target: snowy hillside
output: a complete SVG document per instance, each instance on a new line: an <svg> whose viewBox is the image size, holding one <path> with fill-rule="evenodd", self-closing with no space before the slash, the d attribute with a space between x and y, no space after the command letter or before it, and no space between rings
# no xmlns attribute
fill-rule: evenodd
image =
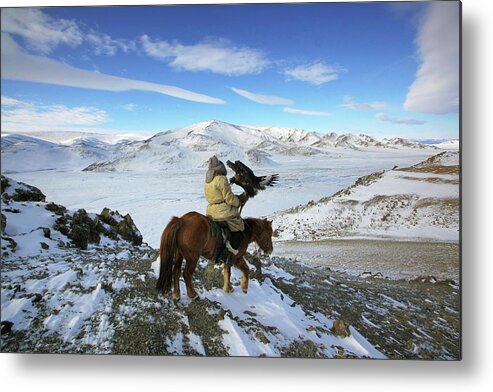
<svg viewBox="0 0 493 392"><path fill-rule="evenodd" d="M94 137L90 138L74 138L66 140L62 143L56 143L30 136L25 135L9 134L1 137L1 145L2 173L6 174L27 172L45 170L80 170L96 160L105 159L114 155L124 153L132 144L125 141L115 144L110 144Z"/></svg>
<svg viewBox="0 0 493 392"><path fill-rule="evenodd" d="M363 237L405 239L422 239L452 241L459 241L459 152L443 152L413 166L378 172L359 178L354 185L340 191L333 195L274 215L274 225L277 229L278 240L297 240L306 241L345 237Z"/></svg>
<svg viewBox="0 0 493 392"><path fill-rule="evenodd" d="M48 203L39 189L2 176L2 293L1 315L3 352L98 353L263 356L353 357L366 358L387 358L352 326L297 303L279 289L279 284L293 284L298 278L268 262L264 264L258 259L251 259L253 275L248 296L239 290L227 295L213 283L218 280L222 287L222 272L203 260L197 272L202 282L198 288L202 301L192 302L184 296L180 306L154 291L158 262L151 263L156 252L142 242L142 237L130 217L105 209L99 214L87 214L85 210L71 211L52 202ZM239 276L235 270L232 283L237 284Z"/></svg>
<svg viewBox="0 0 493 392"><path fill-rule="evenodd" d="M434 144L432 145L435 146L437 148L445 150L459 150L460 148L460 141L458 140L448 140L440 143Z"/></svg>
<svg viewBox="0 0 493 392"><path fill-rule="evenodd" d="M114 134L106 133L86 132L78 131L38 131L34 132L28 132L10 133L11 135L15 134L32 137L59 144L70 144L75 139L95 139L110 144L127 143L146 140L153 135L149 133L116 133ZM3 134L2 137L10 135L8 134Z"/></svg>
<svg viewBox="0 0 493 392"><path fill-rule="evenodd" d="M184 127L157 134L126 154L94 163L84 170L93 171L157 170L203 168L211 155L216 154L222 159L237 159L253 166L266 166L275 165L278 160L288 156L299 156L328 155L332 154L339 148L359 150L388 148L395 149L417 149L433 148L406 141L402 139L395 139L378 141L366 135L349 135L324 134L296 129L273 127L262 127L258 128L231 124L213 120Z"/></svg>

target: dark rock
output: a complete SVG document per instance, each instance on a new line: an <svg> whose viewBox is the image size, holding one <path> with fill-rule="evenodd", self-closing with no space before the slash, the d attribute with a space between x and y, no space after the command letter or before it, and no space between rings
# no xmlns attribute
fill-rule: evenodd
<svg viewBox="0 0 493 392"><path fill-rule="evenodd" d="M72 216L71 228L68 236L73 242L76 246L84 250L86 250L89 243L94 243L99 244L100 240L100 236L98 232L97 226L97 222L93 221L88 215L84 209L80 209Z"/></svg>
<svg viewBox="0 0 493 392"><path fill-rule="evenodd" d="M6 177L2 175L1 177L0 184L0 190L1 194L3 194L9 186L9 182L7 178Z"/></svg>
<svg viewBox="0 0 493 392"><path fill-rule="evenodd" d="M333 322L332 333L337 336L343 337L347 337L351 335L350 334L349 328L344 321L340 320L337 320Z"/></svg>
<svg viewBox="0 0 493 392"><path fill-rule="evenodd" d="M110 226L109 230L105 229L101 222L100 225L99 230L113 240L117 240L119 235L125 240L130 242L137 246L142 245L143 238L140 232L135 225L130 215L128 214L122 217L118 211L112 211L108 208L104 208L101 213L97 215L99 221Z"/></svg>
<svg viewBox="0 0 493 392"><path fill-rule="evenodd" d="M128 213L123 218L116 226L116 231L120 234L122 238L133 243L134 245L139 246L142 244L143 237L135 225L132 219Z"/></svg>
<svg viewBox="0 0 493 392"><path fill-rule="evenodd" d="M50 202L45 207L47 210L52 212L56 214L57 215L61 215L62 217L67 210L66 207Z"/></svg>
<svg viewBox="0 0 493 392"><path fill-rule="evenodd" d="M15 208L7 208L3 210L6 212L8 212L16 214L20 213L20 210Z"/></svg>
<svg viewBox="0 0 493 392"><path fill-rule="evenodd" d="M58 218L53 226L53 228L61 233L66 236L69 234L70 230L68 226L67 227L68 221L67 216L63 215L62 216Z"/></svg>
<svg viewBox="0 0 493 392"><path fill-rule="evenodd" d="M33 298L32 301L34 303L40 302L43 298L43 296L41 294L37 293L35 293Z"/></svg>
<svg viewBox="0 0 493 392"><path fill-rule="evenodd" d="M28 201L39 202L43 202L46 200L46 196L41 192L41 190L33 186L18 182L23 187L15 188L14 193L10 196L4 193L7 188L11 186L8 178L2 176L1 181L1 186L2 198L7 200L11 199L18 202L24 202Z"/></svg>
<svg viewBox="0 0 493 392"><path fill-rule="evenodd" d="M42 226L43 233L45 238L49 238L50 240L51 236L51 230L49 228L43 227Z"/></svg>
<svg viewBox="0 0 493 392"><path fill-rule="evenodd" d="M8 242L9 244L8 243L7 247L10 247L13 252L16 249L17 245L16 241L11 238L7 236L2 236L2 239Z"/></svg>
<svg viewBox="0 0 493 392"><path fill-rule="evenodd" d="M227 311L221 308L220 307L218 314L217 314L215 319L217 320L215 321L220 321L224 320L225 317L227 313Z"/></svg>
<svg viewBox="0 0 493 392"><path fill-rule="evenodd" d="M12 330L12 326L13 328L14 323L9 321L1 321L1 332L2 336L4 334L10 333Z"/></svg>
<svg viewBox="0 0 493 392"><path fill-rule="evenodd" d="M111 226L116 226L117 224L117 222L114 217L113 217L115 213L109 209L108 208L104 208L100 214L99 213L98 217L102 222L107 224Z"/></svg>
<svg viewBox="0 0 493 392"><path fill-rule="evenodd" d="M270 341L262 332L259 331L255 333L255 337L261 342L264 344L268 344L272 343Z"/></svg>
<svg viewBox="0 0 493 392"><path fill-rule="evenodd" d="M44 242L40 242L41 248L45 249L45 250L49 249L49 245Z"/></svg>
<svg viewBox="0 0 493 392"><path fill-rule="evenodd" d="M7 219L3 213L1 214L0 215L0 221L1 233L3 234L5 230L7 221Z"/></svg>

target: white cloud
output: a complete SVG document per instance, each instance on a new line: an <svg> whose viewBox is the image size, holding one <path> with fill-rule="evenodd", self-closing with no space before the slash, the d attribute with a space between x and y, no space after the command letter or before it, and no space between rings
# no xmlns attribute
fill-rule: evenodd
<svg viewBox="0 0 493 392"><path fill-rule="evenodd" d="M127 111L133 111L138 105L132 103L129 103L127 104L122 105L119 107Z"/></svg>
<svg viewBox="0 0 493 392"><path fill-rule="evenodd" d="M1 28L2 32L19 35L24 39L28 47L31 49L44 54L49 54L57 45L64 44L74 47L83 43L83 34L75 22L71 20L63 19L56 19L52 18L38 9L34 8L4 8L1 13Z"/></svg>
<svg viewBox="0 0 493 392"><path fill-rule="evenodd" d="M282 110L287 113L303 115L308 116L329 116L330 114L331 113L316 111L306 110L296 109L287 107Z"/></svg>
<svg viewBox="0 0 493 392"><path fill-rule="evenodd" d="M93 30L85 35L85 40L93 46L94 53L97 55L102 55L113 56L120 50L126 53L137 48L134 41L122 39L114 39L109 35L100 33Z"/></svg>
<svg viewBox="0 0 493 392"><path fill-rule="evenodd" d="M2 33L1 38L1 54L2 58L1 75L3 79L18 80L74 87L110 91L120 91L139 90L155 92L195 102L219 104L224 102L223 100L176 87L149 82L130 79L85 70L70 66L45 57L28 54L22 51L8 34Z"/></svg>
<svg viewBox="0 0 493 392"><path fill-rule="evenodd" d="M13 132L65 130L66 127L75 126L91 126L103 124L109 121L107 113L100 109L92 107L68 107L64 105L37 105L27 102L21 101L8 97L2 96L2 115L1 121L2 131L7 132Z"/></svg>
<svg viewBox="0 0 493 392"><path fill-rule="evenodd" d="M404 110L424 113L443 114L457 111L459 106L459 25L460 21L459 10L460 2L444 1L438 1L429 4L420 27L417 39L418 51L421 62L417 72L416 79L410 87L404 105Z"/></svg>
<svg viewBox="0 0 493 392"><path fill-rule="evenodd" d="M17 35L23 38L28 48L42 54L49 54L59 45L64 44L75 48L85 42L92 46L93 52L97 55L102 55L113 56L120 50L126 53L137 48L134 41L123 39L114 39L110 36L106 34L100 33L94 30L84 31L80 27L74 20L60 19L53 18L39 9L33 8L8 8L3 10L1 16L2 28L2 32Z"/></svg>
<svg viewBox="0 0 493 392"><path fill-rule="evenodd" d="M1 106L22 106L26 104L24 101L22 101L9 97L5 96L1 96Z"/></svg>
<svg viewBox="0 0 493 392"><path fill-rule="evenodd" d="M250 100L261 104L272 105L293 105L295 101L285 98L276 96L256 94L245 90L232 87L231 89L236 93L241 96Z"/></svg>
<svg viewBox="0 0 493 392"><path fill-rule="evenodd" d="M344 70L340 67L328 66L323 63L319 62L314 64L308 65L302 65L284 70L284 74L288 77L288 80L298 80L310 83L311 84L320 85L338 79L339 73Z"/></svg>
<svg viewBox="0 0 493 392"><path fill-rule="evenodd" d="M394 118L387 115L383 113L380 113L376 115L376 119L380 121L387 122L396 123L394 124L414 125L422 125L426 123L427 122L419 120L408 118Z"/></svg>
<svg viewBox="0 0 493 392"><path fill-rule="evenodd" d="M269 63L264 54L259 50L243 47L237 47L233 45L227 40L221 39L207 40L194 45L184 45L176 42L170 43L166 41L152 41L149 36L143 35L140 39L144 52L149 56L162 61L168 62L170 66L178 70L197 71L207 71L231 76L249 74L257 74L264 70Z"/></svg>
<svg viewBox="0 0 493 392"><path fill-rule="evenodd" d="M338 105L338 107L342 107L354 110L362 111L379 110L385 109L387 106L387 104L383 102L367 102L363 103L359 102L356 102L353 97L348 96L344 96L344 104Z"/></svg>

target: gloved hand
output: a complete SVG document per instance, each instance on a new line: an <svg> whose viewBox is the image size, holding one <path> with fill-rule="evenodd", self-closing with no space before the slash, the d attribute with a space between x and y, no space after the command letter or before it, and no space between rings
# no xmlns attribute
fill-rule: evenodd
<svg viewBox="0 0 493 392"><path fill-rule="evenodd" d="M241 193L243 194L238 195L238 198L240 202L242 205L246 203L246 202L249 198L248 194L245 192Z"/></svg>

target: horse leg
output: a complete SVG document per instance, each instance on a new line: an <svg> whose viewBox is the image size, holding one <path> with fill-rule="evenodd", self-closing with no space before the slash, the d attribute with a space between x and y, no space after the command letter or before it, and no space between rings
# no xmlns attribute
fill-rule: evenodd
<svg viewBox="0 0 493 392"><path fill-rule="evenodd" d="M178 255L174 262L173 277L173 299L176 300L180 299L181 296L180 289L179 281L180 277L182 264L182 260L183 260L181 255Z"/></svg>
<svg viewBox="0 0 493 392"><path fill-rule="evenodd" d="M187 293L190 299L197 299L198 295L195 290L193 286L192 280L192 276L197 264L198 258L195 258L187 257L183 274L187 290Z"/></svg>
<svg viewBox="0 0 493 392"><path fill-rule="evenodd" d="M230 282L231 271L231 267L227 265L226 266L226 262L223 266L223 271L224 283L223 288L224 292L229 293L233 291L233 288Z"/></svg>
<svg viewBox="0 0 493 392"><path fill-rule="evenodd" d="M249 280L250 269L247 264L243 257L242 258L238 260L235 264L235 266L241 270L243 274L241 281L241 286L242 291L246 294L248 290Z"/></svg>

